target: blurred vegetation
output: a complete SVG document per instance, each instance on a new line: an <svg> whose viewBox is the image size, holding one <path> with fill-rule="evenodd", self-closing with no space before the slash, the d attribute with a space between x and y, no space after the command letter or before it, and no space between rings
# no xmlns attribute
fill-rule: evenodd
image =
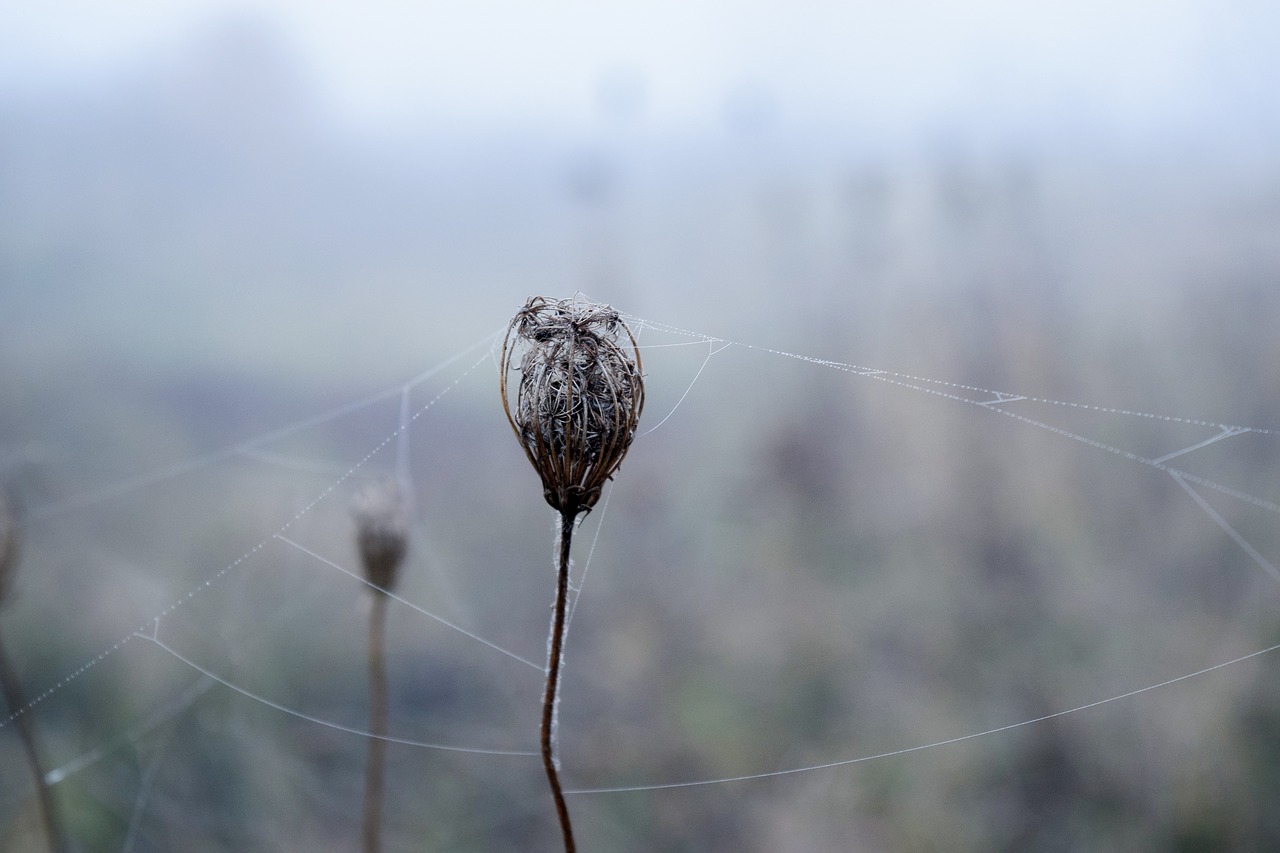
<svg viewBox="0 0 1280 853"><path fill-rule="evenodd" d="M432 127L411 141L368 138L331 125L269 43L232 41L98 87L0 102L0 471L27 520L15 599L0 624L30 696L51 768L100 750L54 787L79 850L352 850L359 828L363 738L290 716L211 681L145 639L118 640L155 619L165 644L245 690L308 715L359 729L365 717L363 588L341 573L273 537L278 532L348 569L357 565L347 503L358 486L395 469L397 428L400 384L501 328L528 294L584 292L646 318L799 354L1062 400L1280 429L1280 156L1223 127L1190 139L1126 138L1087 126L997 145L958 125L903 149L791 127L759 96L704 138ZM715 355L668 423L637 441L612 493L578 535L591 567L570 632L560 734L568 787L660 784L759 773L889 752L1039 717L1181 675L1277 642L1277 586L1167 475L970 405L737 346ZM574 797L569 804L585 850L1255 850L1280 848L1280 699L1274 654L1127 700L972 741L839 768L747 782ZM498 406L496 373L483 345L410 391L414 412L448 392L411 425L408 449L418 508L402 595L533 661L544 655L552 541L549 511ZM412 740L515 750L535 748L541 674L403 607L390 611L391 734ZM553 814L537 760L391 746L387 766L386 849L554 849ZM1016 412L1154 458L1211 437L1214 429L1022 402ZM1277 436L1244 434L1179 459L1187 471L1277 501ZM11 726L0 730L1 848L38 849L31 788ZM649 429L674 407L711 349L706 344L646 351ZM1213 492L1203 495L1267 560L1280 559L1274 514ZM223 448L385 390L386 398L240 453ZM208 455L209 464L112 491L111 485ZM647 329L641 343L685 342Z"/></svg>

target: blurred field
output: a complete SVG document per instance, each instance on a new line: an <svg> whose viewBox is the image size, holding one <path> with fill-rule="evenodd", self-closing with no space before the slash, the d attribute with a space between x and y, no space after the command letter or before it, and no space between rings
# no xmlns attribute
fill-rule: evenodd
<svg viewBox="0 0 1280 853"><path fill-rule="evenodd" d="M552 591L552 515L501 413L490 342L528 295L584 292L638 318L650 397L638 439L606 503L584 521L574 559L590 567L570 633L559 737L568 787L649 786L765 773L897 751L1037 718L1175 678L1280 643L1276 580L1166 473L976 406L763 349L1019 394L1271 430L1280 429L1280 114L1255 89L1262 62L1242 17L1210 31L1214 74L1127 121L1054 102L1023 112L933 112L889 130L879 101L796 103L762 71L735 82L699 121L660 121L663 68L583 73L581 121L539 120L533 109L371 128L345 119L285 33L252 20L210 25L86 80L7 81L0 92L0 480L19 505L26 535L15 601L0 614L0 631L20 670L76 850L350 850L357 846L365 739L293 716L210 679L134 631L155 624L164 645L240 689L303 714L357 729L365 725L365 590L317 556L356 569L349 500L360 484L396 471L402 390L415 414L404 443L418 505L403 597L521 656L542 660ZM1260 850L1280 846L1279 656L1269 654L1128 699L973 740L826 770L701 786L570 797L584 850ZM541 674L405 606L391 608L391 734L409 740L478 748L535 750ZM386 824L388 850L555 850L552 806L537 759L391 746ZM1178 467L1259 500L1197 490L1265 562L1280 560L1275 512L1280 436L1255 430L1179 457ZM1153 459L1213 437L1218 428L1025 401L1008 411ZM30 780L12 724L0 730L0 849L38 850Z"/></svg>

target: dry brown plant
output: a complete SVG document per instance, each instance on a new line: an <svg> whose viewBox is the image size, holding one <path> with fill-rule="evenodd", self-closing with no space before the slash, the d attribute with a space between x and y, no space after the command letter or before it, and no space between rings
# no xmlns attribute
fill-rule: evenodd
<svg viewBox="0 0 1280 853"><path fill-rule="evenodd" d="M572 532L578 515L591 510L600 498L603 485L615 475L634 438L644 402L642 364L634 335L615 309L577 297L561 300L532 296L510 322L502 349L500 373L501 398L509 423L542 482L545 500L559 513L559 559L541 727L541 752L562 832L566 853L576 851L572 826L559 778L554 739L566 617ZM514 396L509 382L518 373Z"/></svg>

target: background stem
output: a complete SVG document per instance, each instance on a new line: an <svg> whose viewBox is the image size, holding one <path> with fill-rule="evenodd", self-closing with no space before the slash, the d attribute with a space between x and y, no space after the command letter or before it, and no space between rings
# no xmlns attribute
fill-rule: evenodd
<svg viewBox="0 0 1280 853"><path fill-rule="evenodd" d="M374 736L368 739L362 831L364 853L376 853L380 850L381 818L383 803L384 772L388 710L387 683L385 668L385 645L387 598L381 590L376 590L369 623L368 650L370 701L369 731Z"/></svg>
<svg viewBox="0 0 1280 853"><path fill-rule="evenodd" d="M45 781L45 776L36 747L34 731L30 714L24 712L17 715L14 720L18 728L31 770L35 778L35 784L49 846L54 853L62 853L66 850L58 825L51 791ZM12 714L26 709L26 704L15 672L10 665L0 638L0 688Z"/></svg>
<svg viewBox="0 0 1280 853"><path fill-rule="evenodd" d="M556 592L541 729L541 749L544 766L551 789L563 835L566 853L575 853L575 846L570 819L556 768L552 735L555 717L566 615L569 572L569 558L574 519L577 513L569 510L561 510L560 551Z"/></svg>

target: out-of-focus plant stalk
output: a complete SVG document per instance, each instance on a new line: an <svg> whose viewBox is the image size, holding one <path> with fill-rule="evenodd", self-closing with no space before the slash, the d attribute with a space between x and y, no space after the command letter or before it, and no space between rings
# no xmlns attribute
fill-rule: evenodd
<svg viewBox="0 0 1280 853"><path fill-rule="evenodd" d="M66 849L60 828L52 792L46 780L36 743L33 721L27 710L27 705L16 671L10 663L3 641L0 636L0 688L18 731L34 780L42 818L49 847L55 853L63 853ZM7 603L19 554L19 535L16 521L11 514L6 497L0 492L0 607Z"/></svg>
<svg viewBox="0 0 1280 853"><path fill-rule="evenodd" d="M400 492L393 484L383 483L366 489L357 498L353 511L356 523L356 539L366 578L374 588L368 635L368 660L370 701L368 742L362 820L362 842L365 853L377 853L381 848L381 829L385 781L385 763L389 707L385 655L388 591L394 584L408 544L408 524Z"/></svg>

